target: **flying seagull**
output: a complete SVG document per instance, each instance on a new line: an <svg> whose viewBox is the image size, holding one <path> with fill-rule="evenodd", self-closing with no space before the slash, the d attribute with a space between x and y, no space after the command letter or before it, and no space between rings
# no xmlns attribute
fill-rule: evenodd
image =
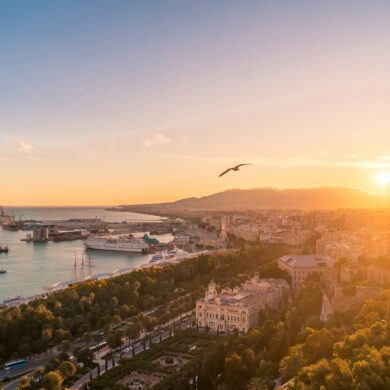
<svg viewBox="0 0 390 390"><path fill-rule="evenodd" d="M240 164L234 167L232 167L228 169L219 175L219 177L223 176L224 175L230 171L239 171L240 169L240 167L248 165L253 165L251 164L248 163L244 164Z"/></svg>

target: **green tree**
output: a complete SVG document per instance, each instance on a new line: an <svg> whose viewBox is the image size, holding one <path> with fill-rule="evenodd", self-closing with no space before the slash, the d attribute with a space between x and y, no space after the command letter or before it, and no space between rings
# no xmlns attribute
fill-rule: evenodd
<svg viewBox="0 0 390 390"><path fill-rule="evenodd" d="M59 370L60 372L63 377L63 378L67 379L72 377L76 374L77 370L77 369L74 363L70 361L65 361L60 365Z"/></svg>
<svg viewBox="0 0 390 390"><path fill-rule="evenodd" d="M89 346L92 340L92 337L91 332L88 331L83 333L83 340L87 345L88 346Z"/></svg>
<svg viewBox="0 0 390 390"><path fill-rule="evenodd" d="M140 334L140 326L138 322L134 323L132 323L127 326L125 332L127 338L129 339L133 339L133 340L138 338Z"/></svg>
<svg viewBox="0 0 390 390"><path fill-rule="evenodd" d="M41 338L42 342L45 347L46 350L47 348L49 343L52 339L53 337L53 333L51 328L47 328L42 331L42 333Z"/></svg>
<svg viewBox="0 0 390 390"><path fill-rule="evenodd" d="M91 367L93 364L93 353L88 349L81 349L77 351L75 355L76 355L77 361L83 363L84 366Z"/></svg>
<svg viewBox="0 0 390 390"><path fill-rule="evenodd" d="M65 353L69 352L70 348L70 342L67 340L63 340L60 344L60 351Z"/></svg>
<svg viewBox="0 0 390 390"><path fill-rule="evenodd" d="M19 385L19 389L23 390L30 389L31 387L31 378L27 377L29 376L26 376L22 377Z"/></svg>
<svg viewBox="0 0 390 390"><path fill-rule="evenodd" d="M46 390L61 390L62 385L63 381L63 378L59 372L55 371L52 371L44 375L43 380L43 385Z"/></svg>
<svg viewBox="0 0 390 390"><path fill-rule="evenodd" d="M122 332L118 331L116 331L110 333L107 338L107 342L110 348L115 350L116 349L120 348L122 345Z"/></svg>
<svg viewBox="0 0 390 390"><path fill-rule="evenodd" d="M269 381L267 379L260 377L253 377L249 382L247 386L247 389L250 390L269 390L273 389L273 384L270 385Z"/></svg>
<svg viewBox="0 0 390 390"><path fill-rule="evenodd" d="M224 371L224 381L227 385L229 389L233 390L237 390L242 389L247 379L247 371L244 363L242 357L235 353L225 358Z"/></svg>
<svg viewBox="0 0 390 390"><path fill-rule="evenodd" d="M211 352L206 358L203 364L201 369L200 382L200 386L206 388L211 385L215 387L219 378L223 371L225 362L225 350L224 345L219 345L216 349Z"/></svg>
<svg viewBox="0 0 390 390"><path fill-rule="evenodd" d="M114 315L112 321L113 325L117 327L122 323L122 317L121 319L120 315Z"/></svg>

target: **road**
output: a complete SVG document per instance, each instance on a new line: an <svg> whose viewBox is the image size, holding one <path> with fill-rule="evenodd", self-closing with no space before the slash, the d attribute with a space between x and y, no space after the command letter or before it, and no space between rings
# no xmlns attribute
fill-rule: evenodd
<svg viewBox="0 0 390 390"><path fill-rule="evenodd" d="M13 376L11 377L24 376L30 374L37 368L48 364L58 352L57 352L41 358L29 361L26 366L21 368L12 370L10 373L5 370L0 370L0 381L6 377ZM193 319L186 317L192 313L192 311L190 311L178 317L178 322L175 323L180 325L181 329L187 328L191 326ZM152 339L152 344L160 342L160 332L161 334L161 342L169 337L169 329L167 330L156 330ZM150 336L141 335L143 336L135 342L135 347L134 356L144 351L144 342L145 338ZM2 390L15 390L18 388L21 378L19 378L5 386ZM90 372L76 383L79 387L71 387L71 389L77 389L84 384L89 382L90 378ZM100 365L102 374L105 370L105 361L101 359L101 356L107 353L105 350L104 354L100 353L96 362ZM173 326L173 321L171 320L163 326L168 328ZM145 348L150 349L150 343L149 338L145 342ZM122 353L122 357L132 357L132 351L126 354ZM97 368L92 371L93 378L97 376ZM120 358L118 356L115 360L115 364L119 363ZM112 361L109 361L108 369L112 368ZM125 345L122 349L126 349ZM81 347L81 344L76 345Z"/></svg>
<svg viewBox="0 0 390 390"><path fill-rule="evenodd" d="M52 355L39 359L28 361L28 363L23 367L16 369L14 369L9 372L4 369L0 370L0 381L6 377L13 377L17 376L22 375L27 372L34 370L39 367L41 366L45 366L51 361L53 357Z"/></svg>
<svg viewBox="0 0 390 390"><path fill-rule="evenodd" d="M161 330L154 334L152 338L147 340L141 339L134 343L134 355L137 355L148 349L153 345L165 340L174 335L172 331L170 335L169 329L167 330ZM97 377L98 373L98 369L97 367L85 375L72 386L71 385L70 390L78 390L90 381L92 375L93 378ZM184 319L180 322L180 329L186 329L191 327L193 322L193 318L192 317ZM101 374L105 372L105 360L100 358L95 362L99 364ZM133 357L132 349L130 352L122 354L122 358L129 358ZM108 370L112 368L113 364L111 360L107 362ZM113 359L116 366L121 358L118 356ZM123 350L126 349L126 346L121 349ZM144 347L144 340L145 342L145 350ZM11 390L7 388L6 390Z"/></svg>
<svg viewBox="0 0 390 390"><path fill-rule="evenodd" d="M8 373L5 369L0 371L0 381L6 377L10 376L15 377L20 375L21 377L10 383L3 388L3 390L16 390L18 387L22 377L30 374L35 371L36 368L43 366L45 366L52 360L53 356L48 356L43 358L34 360L28 362L27 365L21 368L12 370Z"/></svg>

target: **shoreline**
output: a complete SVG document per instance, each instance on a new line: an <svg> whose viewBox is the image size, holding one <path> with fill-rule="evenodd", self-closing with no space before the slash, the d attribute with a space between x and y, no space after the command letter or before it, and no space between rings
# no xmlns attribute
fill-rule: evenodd
<svg viewBox="0 0 390 390"><path fill-rule="evenodd" d="M34 300L41 299L46 299L49 295L64 291L69 288L72 288L84 283L93 282L110 279L128 274L132 272L155 267L158 268L170 265L180 264L181 262L195 258L200 256L226 252L228 249L221 249L219 250L208 250L192 253L185 257L180 259L166 260L159 262L150 263L150 262L131 268L127 268L115 270L114 271L101 274L92 275L88 276L81 280L76 279L67 281L57 282L47 287L43 287L44 292L30 296L20 296L7 298L0 305L0 311L9 309L33 302ZM1 308L2 305L6 305L8 307ZM8 299L13 300L7 304Z"/></svg>
<svg viewBox="0 0 390 390"><path fill-rule="evenodd" d="M141 209L139 210L127 209L127 207L139 207L137 206L124 206L121 208L122 206L118 206L113 208L105 209L106 211L115 212L123 212L136 214L140 214L140 215L144 214L150 216L154 216L158 217L156 214L160 214L159 215L159 218L163 219L178 218L183 218L178 214L173 212L165 211L158 211L158 213L152 211Z"/></svg>
<svg viewBox="0 0 390 390"><path fill-rule="evenodd" d="M3 229L0 225L0 244L10 247L7 255L0 254L0 270L3 266L8 272L4 275L0 275L0 303L13 297L20 297L27 299L46 293L42 288L50 285L57 281L80 280L83 276L78 263L77 274L75 279L74 262L75 253L77 253L78 261L85 249L81 240L53 242L42 245L34 245L21 241L26 238L26 234L31 232L27 227L23 230L13 231ZM161 216L140 215L140 213L114 212L107 211L103 208L98 209L94 207L82 208L68 207L59 209L55 207L46 208L38 207L33 209L21 208L15 209L15 216L20 219L48 224L59 224L59 230L90 229L104 225L108 229L112 229L113 234L135 234L161 230ZM105 273L111 273L116 269L131 268L148 261L148 257L143 259L136 254L108 254L96 254L97 268L93 270L98 274ZM172 240L172 236L163 235L157 237L159 241L164 242ZM85 277L89 274L86 270Z"/></svg>

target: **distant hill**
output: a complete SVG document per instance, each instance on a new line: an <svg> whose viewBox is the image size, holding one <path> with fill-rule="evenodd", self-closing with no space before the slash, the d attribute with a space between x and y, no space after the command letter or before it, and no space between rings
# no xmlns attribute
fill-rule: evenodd
<svg viewBox="0 0 390 390"><path fill-rule="evenodd" d="M215 210L230 209L244 209L249 210L274 208L275 209L324 209L347 208L368 208L389 207L390 200L355 189L344 187L322 187L318 188L283 189L284 190L269 188L259 188L247 190L234 189L198 198L189 198L167 203L127 206L130 210L153 209L157 208L170 210L181 209Z"/></svg>

